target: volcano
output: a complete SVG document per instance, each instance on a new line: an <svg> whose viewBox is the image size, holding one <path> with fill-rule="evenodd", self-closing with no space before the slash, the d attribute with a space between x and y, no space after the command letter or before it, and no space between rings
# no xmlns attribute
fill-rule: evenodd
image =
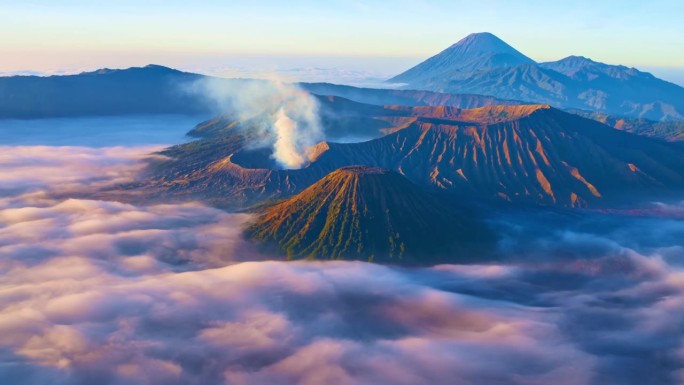
<svg viewBox="0 0 684 385"><path fill-rule="evenodd" d="M361 165L391 169L425 190L454 196L454 200L506 202L512 205L536 205L570 207L609 207L635 200L667 198L684 190L684 150L681 146L617 130L601 123L543 105L518 105L474 108L385 106L359 109L357 119L343 118L329 129L355 133L365 127L377 138L349 143L325 141L310 149L309 164L300 170L275 169L267 148L253 149L254 135L249 126L229 125L200 140L170 148L162 152L167 158L149 168L150 178L143 183L148 195L159 197L201 199L229 209L241 209L268 200L282 199L301 192L331 172L344 166ZM382 129L372 125L356 125L362 121L383 123ZM355 127L347 131L343 122L348 122ZM343 110L353 105L345 102ZM336 97L330 105L340 102Z"/></svg>
<svg viewBox="0 0 684 385"><path fill-rule="evenodd" d="M487 95L501 99L517 100L533 103L549 104L563 109L579 109L633 118L641 118L659 121L684 120L684 88L677 85L657 78L651 74L621 65L610 65L579 56L572 56L553 62L537 63L490 33L479 33L470 35L445 50L389 80L392 83L403 83L407 89L429 90L438 92Z"/></svg>
<svg viewBox="0 0 684 385"><path fill-rule="evenodd" d="M300 193L267 209L246 231L248 237L275 248L279 252L291 258L328 259L345 259L417 264L439 261L449 261L454 262L465 259L480 246L485 245L494 238L485 227L425 192L398 173L385 169L363 166L348 166L334 171Z"/></svg>
<svg viewBox="0 0 684 385"><path fill-rule="evenodd" d="M484 32L471 34L434 56L390 80L391 82L406 83L430 82L432 78L451 78L477 71L535 63L534 61L509 45L491 33Z"/></svg>

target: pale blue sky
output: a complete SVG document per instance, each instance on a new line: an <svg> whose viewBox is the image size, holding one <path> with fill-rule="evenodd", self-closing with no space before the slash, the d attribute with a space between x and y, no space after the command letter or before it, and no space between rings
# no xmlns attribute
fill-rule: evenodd
<svg viewBox="0 0 684 385"><path fill-rule="evenodd" d="M249 67L324 67L382 76L405 68L441 50L472 32L490 31L537 61L555 60L573 54L584 55L603 62L660 70L667 66L674 73L684 67L684 1L674 0L630 1L625 0L529 1L482 0L460 1L397 0L391 1L233 1L121 0L117 1L57 0L0 1L0 71L34 70L47 71L138 65L152 62L211 72L211 68L227 68L248 73Z"/></svg>

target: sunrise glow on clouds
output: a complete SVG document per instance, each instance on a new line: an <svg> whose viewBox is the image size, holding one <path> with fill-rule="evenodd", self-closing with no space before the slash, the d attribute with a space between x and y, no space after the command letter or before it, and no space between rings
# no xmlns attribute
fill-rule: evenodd
<svg viewBox="0 0 684 385"><path fill-rule="evenodd" d="M1 162L4 180L17 188L0 198L0 350L2 383L92 384L101 382L136 384L274 384L358 384L413 384L426 379L435 384L466 384L481 380L526 384L560 383L575 384L604 383L606 378L636 381L655 378L660 384L683 381L681 320L671 315L684 313L684 273L673 258L673 248L682 250L673 237L684 232L681 222L662 219L658 238L663 247L647 248L648 240L634 237L642 223L626 224L609 233L553 232L530 247L511 230L501 243L512 252L509 260L483 265L407 269L356 262L241 262L262 258L239 234L249 215L231 214L198 203L138 205L64 196L131 179L152 148L4 147ZM556 250L577 251L572 259L556 260ZM527 248L546 256L542 264Z"/></svg>
<svg viewBox="0 0 684 385"><path fill-rule="evenodd" d="M525 385L684 385L684 211L681 142L656 143L656 138L679 139L682 89L628 68L603 66L581 59L590 70L577 76L536 65L526 57L510 76L485 67L519 53L499 37L540 63L574 55L646 70L668 81L684 85L684 53L681 49L683 1L552 1L379 0L262 2L165 0L100 2L33 0L3 3L0 15L0 76L41 75L3 79L0 127L0 385L416 385L516 384ZM614 114L615 128L646 124L642 138L622 132L613 138L613 128L565 113L575 109ZM451 54L427 60L426 83L389 79L468 36ZM487 248L446 249L438 266L431 246L471 241L484 232ZM216 77L202 77L156 66L45 79L41 76L152 64ZM412 261L403 241L395 254L401 234L420 238L416 245L431 252ZM476 70L463 78L464 85L485 72L480 89L448 89L471 63ZM391 258L380 264L372 247L387 240ZM275 222L256 237L247 230L260 218ZM414 230L449 229L438 242ZM327 182L341 164L350 176L338 184ZM596 206L578 200L578 187L600 200ZM369 88L292 84L296 81L335 83ZM547 106L509 107L513 99ZM364 178L391 174L391 178L365 184ZM470 121L468 108L481 105ZM330 251L355 249L358 255ZM399 212L409 220L391 220Z"/></svg>

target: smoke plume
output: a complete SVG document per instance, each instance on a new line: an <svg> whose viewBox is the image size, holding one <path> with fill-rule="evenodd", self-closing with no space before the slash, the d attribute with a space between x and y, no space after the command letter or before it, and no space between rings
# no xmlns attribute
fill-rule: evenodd
<svg viewBox="0 0 684 385"><path fill-rule="evenodd" d="M253 146L255 147L270 146L273 150L272 156L282 168L297 169L307 165L307 149L325 139L318 113L318 103L312 95L293 84L284 83L277 80L255 80L233 81L218 79L204 79L195 83L188 91L205 97L208 103L212 104L217 113L227 114L236 120L249 120L256 124L256 128L264 139Z"/></svg>

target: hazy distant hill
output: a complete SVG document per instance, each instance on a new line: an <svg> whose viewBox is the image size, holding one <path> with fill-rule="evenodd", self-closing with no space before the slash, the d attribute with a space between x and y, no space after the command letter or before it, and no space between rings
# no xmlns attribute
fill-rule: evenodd
<svg viewBox="0 0 684 385"><path fill-rule="evenodd" d="M509 100L473 94L451 94L426 91L379 89L370 89L324 83L301 83L300 85L310 92L321 95L333 95L359 102L380 105L425 106L443 106L463 108L473 108L498 105L520 105L528 103L519 101ZM684 121L680 120L666 121L656 121L643 118L632 118L604 113L577 109L568 109L565 111L590 119L595 120L615 128L639 135L647 136L673 142L679 142L684 141Z"/></svg>
<svg viewBox="0 0 684 385"><path fill-rule="evenodd" d="M562 108L575 108L611 114L655 120L669 120L684 119L684 88L633 68L599 63L583 57L573 56L554 62L536 63L490 33L479 33L470 35L445 50L390 80L390 82L406 83L408 87L450 93L469 93L494 96L492 97L550 104Z"/></svg>
<svg viewBox="0 0 684 385"><path fill-rule="evenodd" d="M76 75L43 77L28 76L0 77L0 118L29 118L126 115L137 114L182 114L187 115L223 113L211 99L199 92L200 88L191 86L192 92L187 92L188 86L199 80L213 79L226 87L238 90L251 83L264 81L249 79L222 79L184 72L156 65L150 65L145 67L120 70L105 69ZM361 103L377 105L432 106L446 106L462 108L472 108L496 105L517 105L525 102L472 94L455 94L416 90L372 89L322 83L299 83L300 87L315 94L337 96ZM593 113L584 109L575 112L618 128L667 140L681 140L684 136L684 127L680 124L659 124L642 118L637 120L604 113ZM624 128L609 122L627 121ZM368 122L359 121L359 131ZM553 102L542 98L549 103Z"/></svg>
<svg viewBox="0 0 684 385"><path fill-rule="evenodd" d="M29 76L0 77L0 118L39 118L54 117L174 114L190 115L205 114L218 114L222 112L209 96L200 93L201 88L192 86L196 81L212 79L220 84L237 92L247 85L265 81L250 79L222 79L184 72L156 65L150 65L145 67L120 70L105 69L76 75L43 77ZM324 83L299 83L300 87L314 94L336 96L348 99L347 103L357 102L377 106L393 105L412 106L442 106L464 108L472 108L497 105L519 105L525 102L472 94L455 94L413 90L377 89L362 88ZM581 115L627 131L672 141L684 140L684 124L678 121L660 123L642 118L628 118L584 109L571 111ZM375 127L378 134L384 128L391 128L393 124L367 118L370 114L360 115L356 112L344 126L344 135L351 135L351 130L360 133L358 137L372 138L366 135L369 127ZM322 108L323 114L322 118L328 127L341 124L340 119L332 119L325 113L333 110ZM572 68L569 62L561 69L571 74ZM533 64L532 69L536 71L549 71ZM331 129L332 138L341 131ZM326 98L318 98L321 103L326 104ZM333 117L341 107L338 102ZM221 117L212 123L222 123ZM230 114L222 119L232 120ZM552 101L541 98L548 103Z"/></svg>
<svg viewBox="0 0 684 385"><path fill-rule="evenodd" d="M329 259L359 259L380 262L409 263L433 263L440 260L452 262L463 261L470 255L474 248L494 239L491 233L475 220L428 194L399 174L388 170L361 166L349 166L332 172L297 195L266 209L246 231L249 237L269 245L290 258Z"/></svg>
<svg viewBox="0 0 684 385"><path fill-rule="evenodd" d="M162 153L171 158L152 168L153 175L146 187L157 195L197 197L232 207L242 207L269 199L277 199L301 192L327 174L341 167L353 165L365 165L390 169L398 172L424 189L458 196L526 204L566 206L609 206L622 200L667 194L684 189L684 149L675 145L617 130L603 124L552 108L547 105L494 106L471 109L445 107L359 106L359 117L386 123L393 127L368 127L377 139L358 143L321 142L311 152L310 165L300 170L280 170L269 160L270 149L254 149L255 133L245 124L226 124L223 129L214 128L198 141L170 148ZM325 108L334 109L338 103L348 109L351 102L334 97ZM346 125L340 123L333 129L344 130Z"/></svg>
<svg viewBox="0 0 684 385"><path fill-rule="evenodd" d="M630 118L620 117L603 113L578 110L568 110L568 112L582 116L605 124L614 128L636 134L660 139L671 142L684 142L684 121L662 121L658 122L641 118Z"/></svg>
<svg viewBox="0 0 684 385"><path fill-rule="evenodd" d="M363 88L325 83L298 83L302 88L312 93L320 95L334 95L362 103L380 105L428 106L447 106L463 108L473 108L494 105L507 105L526 104L520 101L499 99L494 97L474 94L455 94L443 93L420 90L394 89L385 89Z"/></svg>
<svg viewBox="0 0 684 385"><path fill-rule="evenodd" d="M201 78L201 75L187 73L156 65L151 65L141 68L131 68L123 70L112 70L106 69L74 75L41 77L29 76L0 77L0 118L32 118L101 115L153 114L191 114L206 113L210 111L204 102L195 97L181 91L182 86Z"/></svg>
<svg viewBox="0 0 684 385"><path fill-rule="evenodd" d="M227 89L233 89L238 95L241 88L251 83L265 82L257 79L224 79L184 72L157 65L113 70L105 69L73 75L55 76L20 76L0 77L0 118L32 118L145 114L185 114L190 115L220 112L210 98L201 94L201 88L191 86L197 81L212 79ZM300 83L303 89L318 94L340 96L363 103L382 105L444 105L469 108L497 104L515 104L520 102L500 100L489 96L445 94L425 91L369 89L320 83Z"/></svg>

